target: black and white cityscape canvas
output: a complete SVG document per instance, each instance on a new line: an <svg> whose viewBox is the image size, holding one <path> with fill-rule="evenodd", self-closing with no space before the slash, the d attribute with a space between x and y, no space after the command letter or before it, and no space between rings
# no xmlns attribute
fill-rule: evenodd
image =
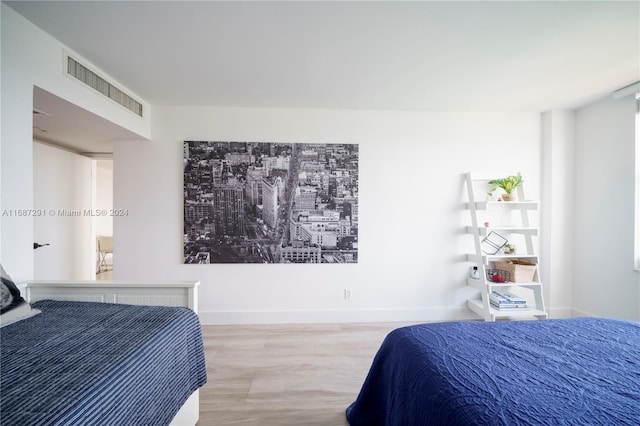
<svg viewBox="0 0 640 426"><path fill-rule="evenodd" d="M184 264L232 263L358 263L358 177L359 153L357 144L321 144L258 142L198 141L184 141Z"/></svg>

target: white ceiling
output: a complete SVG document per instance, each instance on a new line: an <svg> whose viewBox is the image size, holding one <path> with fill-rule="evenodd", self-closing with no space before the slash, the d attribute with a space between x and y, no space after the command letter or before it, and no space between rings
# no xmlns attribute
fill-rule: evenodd
<svg viewBox="0 0 640 426"><path fill-rule="evenodd" d="M38 141L62 147L69 150L93 157L108 157L113 151L113 141L118 140L131 140L142 139L139 135L132 132L100 117L38 87L34 87L34 113L33 117L34 137Z"/></svg>
<svg viewBox="0 0 640 426"><path fill-rule="evenodd" d="M252 107L408 110L501 111L544 111L556 108L575 108L602 97L619 88L640 80L640 2L576 1L503 2L365 1L256 1L159 1L107 2L10 1L4 2L146 101L158 105L206 105Z"/></svg>

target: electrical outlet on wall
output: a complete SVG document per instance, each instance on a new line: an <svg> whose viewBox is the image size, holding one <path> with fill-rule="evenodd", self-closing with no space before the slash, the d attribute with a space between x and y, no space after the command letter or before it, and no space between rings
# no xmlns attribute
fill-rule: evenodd
<svg viewBox="0 0 640 426"><path fill-rule="evenodd" d="M344 291L344 299L347 300L351 300L352 295L351 294L351 290L349 288L345 288Z"/></svg>

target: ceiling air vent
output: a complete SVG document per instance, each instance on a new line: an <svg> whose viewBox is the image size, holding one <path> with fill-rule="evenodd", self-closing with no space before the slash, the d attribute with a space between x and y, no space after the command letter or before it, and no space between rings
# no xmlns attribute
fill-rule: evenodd
<svg viewBox="0 0 640 426"><path fill-rule="evenodd" d="M143 116L143 105L86 67L70 57L67 57L67 71L69 75L75 78L106 96L112 100L128 109L141 117Z"/></svg>

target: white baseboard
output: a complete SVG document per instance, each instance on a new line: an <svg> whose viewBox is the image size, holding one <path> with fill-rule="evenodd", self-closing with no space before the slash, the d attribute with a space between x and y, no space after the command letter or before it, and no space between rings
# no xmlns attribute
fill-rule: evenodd
<svg viewBox="0 0 640 426"><path fill-rule="evenodd" d="M574 309L570 308L550 308L549 310L548 308L549 318L552 319L573 318L579 316L585 316L583 315L578 315Z"/></svg>
<svg viewBox="0 0 640 426"><path fill-rule="evenodd" d="M465 307L459 308L440 308L406 309L350 310L298 311L200 311L198 314L203 325L261 324L294 324L317 323L364 323L387 322L425 322L448 321L476 320L480 318Z"/></svg>
<svg viewBox="0 0 640 426"><path fill-rule="evenodd" d="M574 309L572 309L573 317L595 317L597 316L580 310Z"/></svg>

